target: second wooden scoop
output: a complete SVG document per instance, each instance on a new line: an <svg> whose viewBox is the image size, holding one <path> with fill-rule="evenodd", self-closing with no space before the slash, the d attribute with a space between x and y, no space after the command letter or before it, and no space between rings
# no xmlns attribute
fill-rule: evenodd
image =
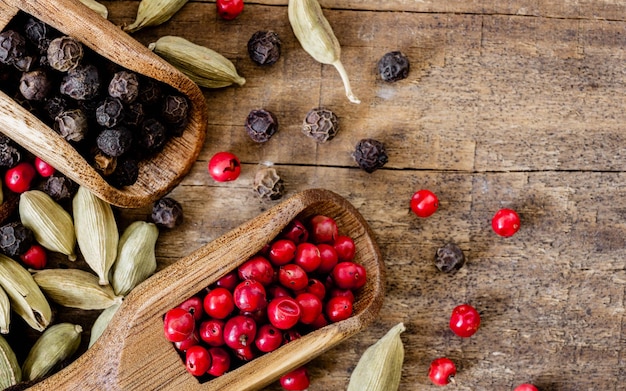
<svg viewBox="0 0 626 391"><path fill-rule="evenodd" d="M35 385L33 390L129 390L136 391L161 389L231 391L257 390L273 382L283 374L302 365L366 327L377 315L382 304L384 291L384 264L370 228L356 209L345 199L328 190L310 189L298 194L199 249L148 279L129 294L105 331L95 344L74 362L56 374ZM163 316L169 310L216 281L255 254L278 235L285 226L296 217L304 220L316 214L328 215L336 220L341 234L350 236L355 241L356 249L355 261L364 265L367 272L367 284L358 292L352 317L312 332L221 376L202 384L186 371L184 363L171 342L167 341L163 332Z"/></svg>

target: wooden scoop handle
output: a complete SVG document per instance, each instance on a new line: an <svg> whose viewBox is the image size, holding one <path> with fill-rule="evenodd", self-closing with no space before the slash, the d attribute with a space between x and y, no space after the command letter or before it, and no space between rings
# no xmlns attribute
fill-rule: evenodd
<svg viewBox="0 0 626 391"><path fill-rule="evenodd" d="M382 304L384 280L384 267L379 250L365 221L348 202L336 194L326 190L313 189L302 192L233 230L151 277L129 294L106 330L94 345L73 363L55 375L35 385L34 390L63 390L67 389L96 390L114 389L143 390L170 388L189 390L241 391L262 388L284 373L299 366L362 329L374 319ZM296 217L305 218L313 214L325 214L334 217L343 232L349 233L355 242L358 262L362 263L368 272L368 281L359 294L352 317L308 334L207 383L201 384L185 370L184 364L171 343L163 337L163 317L166 311L176 306L186 299L198 293L256 253Z"/></svg>

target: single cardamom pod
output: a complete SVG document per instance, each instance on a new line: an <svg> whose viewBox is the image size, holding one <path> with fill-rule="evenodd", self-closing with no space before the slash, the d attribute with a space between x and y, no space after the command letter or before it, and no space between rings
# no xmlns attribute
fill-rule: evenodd
<svg viewBox="0 0 626 391"><path fill-rule="evenodd" d="M116 294L125 296L136 286L154 273L157 266L155 252L155 247L159 232L155 224L142 221L136 221L129 225L123 233L119 242L117 259L112 269L111 284Z"/></svg>
<svg viewBox="0 0 626 391"><path fill-rule="evenodd" d="M54 302L62 306L87 310L101 310L109 307L115 304L119 304L122 300L122 296L116 296L110 284L105 286L99 284L98 277L91 273L80 269L44 269L33 274L34 279L44 293Z"/></svg>
<svg viewBox="0 0 626 391"><path fill-rule="evenodd" d="M79 248L85 260L90 267L98 276L100 285L109 285L109 272L116 258L119 234L111 205L97 197L87 188L80 186L73 199L73 209L75 232Z"/></svg>
<svg viewBox="0 0 626 391"><path fill-rule="evenodd" d="M10 303L9 298L3 288L0 285L0 334L6 334L9 332L10 320Z"/></svg>
<svg viewBox="0 0 626 391"><path fill-rule="evenodd" d="M81 340L82 326L68 323L59 323L48 328L37 340L29 352L22 366L22 375L24 380L29 381L40 379L48 374L56 365L69 358L76 352L80 344Z"/></svg>
<svg viewBox="0 0 626 391"><path fill-rule="evenodd" d="M16 261L4 255L0 254L0 285L4 290L9 298L12 310L21 317L33 328L38 331L43 331L49 324L51 319L52 313L49 303L30 273Z"/></svg>
<svg viewBox="0 0 626 391"><path fill-rule="evenodd" d="M145 27L156 26L161 24L167 21L186 4L189 0L142 0L139 5L135 21L130 25L124 27L124 31L131 33L135 32Z"/></svg>
<svg viewBox="0 0 626 391"><path fill-rule="evenodd" d="M23 225L33 231L36 241L48 250L61 253L67 255L69 260L74 261L76 258L75 250L76 244L76 237L72 218L68 212L45 192L38 190L30 190L20 194L19 205L19 209L20 219Z"/></svg>
<svg viewBox="0 0 626 391"><path fill-rule="evenodd" d="M113 317L118 310L121 304L114 304L102 312L95 321L92 327L88 347L92 346L102 334L105 330Z"/></svg>
<svg viewBox="0 0 626 391"><path fill-rule="evenodd" d="M6 340L0 335L0 391L19 383L22 379L22 372L14 352Z"/></svg>
<svg viewBox="0 0 626 391"><path fill-rule="evenodd" d="M398 389L400 383L403 363L404 359L404 347L401 339L400 334L405 331L405 327L403 323L399 323L388 331L386 335L372 345L363 353L351 375L347 391L360 391L364 390L373 391L393 391Z"/></svg>
<svg viewBox="0 0 626 391"><path fill-rule="evenodd" d="M288 17L294 34L305 51L311 55L317 61L324 64L333 65L339 73L343 82L346 94L349 100L354 103L360 103L360 100L352 92L349 79L346 71L340 59L341 47L328 21L324 15L318 0L289 0L288 5Z"/></svg>
<svg viewBox="0 0 626 391"><path fill-rule="evenodd" d="M100 15L105 19L109 18L108 17L108 11L107 7L103 4L98 2L95 0L80 0L81 2L82 3Z"/></svg>
<svg viewBox="0 0 626 391"><path fill-rule="evenodd" d="M205 47L193 43L181 37L173 36L165 36L158 39L156 42L149 44L149 49L153 51L187 76L194 82L200 86L208 88L220 88L229 86L235 83L241 86L245 84L245 79L238 75L237 71L232 62L217 52Z"/></svg>

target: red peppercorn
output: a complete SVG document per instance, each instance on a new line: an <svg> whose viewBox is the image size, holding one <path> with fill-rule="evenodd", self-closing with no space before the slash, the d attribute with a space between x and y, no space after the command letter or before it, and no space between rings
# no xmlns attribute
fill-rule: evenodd
<svg viewBox="0 0 626 391"><path fill-rule="evenodd" d="M234 299L230 291L222 287L218 287L213 289L206 294L203 301L203 308L206 314L211 317L217 319L224 319L231 314L235 307Z"/></svg>
<svg viewBox="0 0 626 391"><path fill-rule="evenodd" d="M533 385L528 383L524 383L517 386L514 390L515 391L539 391L537 387Z"/></svg>
<svg viewBox="0 0 626 391"><path fill-rule="evenodd" d="M198 331L194 329L194 332L186 339L182 341L176 342L174 344L177 350L184 352L190 347L193 346L198 345L200 340Z"/></svg>
<svg viewBox="0 0 626 391"><path fill-rule="evenodd" d="M353 301L346 297L341 296L337 296L329 299L326 305L325 309L325 313L329 321L334 322L338 322L344 320L348 318L352 315L353 307Z"/></svg>
<svg viewBox="0 0 626 391"><path fill-rule="evenodd" d="M278 274L278 279L281 285L292 290L297 291L305 289L308 284L308 277L306 272L298 265L291 263L280 267Z"/></svg>
<svg viewBox="0 0 626 391"><path fill-rule="evenodd" d="M211 357L211 365L207 371L207 373L213 376L220 376L227 372L230 368L231 361L229 353L224 349L220 347L209 347L208 351Z"/></svg>
<svg viewBox="0 0 626 391"><path fill-rule="evenodd" d="M236 18L243 10L244 6L244 0L216 0L217 11L221 18L228 20L232 20Z"/></svg>
<svg viewBox="0 0 626 391"><path fill-rule="evenodd" d="M251 258L238 267L238 275L241 280L256 280L264 286L267 286L273 282L274 278L274 271L272 265L268 259L260 255L258 255Z"/></svg>
<svg viewBox="0 0 626 391"><path fill-rule="evenodd" d="M27 162L22 162L7 170L5 174L5 183L7 187L12 191L16 193L22 193L30 189L32 181L36 175L36 171L34 167L31 163Z"/></svg>
<svg viewBox="0 0 626 391"><path fill-rule="evenodd" d="M199 333L199 338L204 342L210 346L221 346L225 344L224 337L224 329L225 321L218 319L210 319L205 321L200 324Z"/></svg>
<svg viewBox="0 0 626 391"><path fill-rule="evenodd" d="M450 359L442 357L436 359L431 362L428 375L430 379L434 384L443 386L453 382L454 377L456 374L456 366Z"/></svg>
<svg viewBox="0 0 626 391"><path fill-rule="evenodd" d="M297 244L307 241L309 234L307 229L301 221L297 219L294 219L285 227L281 233L280 237L286 239L290 240Z"/></svg>
<svg viewBox="0 0 626 391"><path fill-rule="evenodd" d="M46 267L47 261L47 253L45 249L41 246L37 244L33 244L26 252L20 255L20 258L24 264L34 269L42 269Z"/></svg>
<svg viewBox="0 0 626 391"><path fill-rule="evenodd" d="M411 199L410 205L411 209L417 216L425 218L430 216L435 213L438 208L439 204L438 198L434 193L429 190L422 189L414 193Z"/></svg>
<svg viewBox="0 0 626 391"><path fill-rule="evenodd" d="M304 324L309 324L313 323L322 312L323 308L323 304L320 298L314 294L305 292L297 295L295 299L301 309L300 322Z"/></svg>
<svg viewBox="0 0 626 391"><path fill-rule="evenodd" d="M366 275L365 269L362 265L352 262L339 262L333 269L331 273L335 286L336 286L342 289L356 289L361 287L365 283Z"/></svg>
<svg viewBox="0 0 626 391"><path fill-rule="evenodd" d="M168 311L165 316L164 321L164 331L167 339L172 342L179 342L185 340L193 333L195 326L195 321L191 313L181 308L177 307Z"/></svg>
<svg viewBox="0 0 626 391"><path fill-rule="evenodd" d="M188 348L186 352L186 367L188 372L195 376L200 376L205 374L211 365L211 357L206 348L199 345L195 345Z"/></svg>
<svg viewBox="0 0 626 391"><path fill-rule="evenodd" d="M309 232L313 243L333 243L338 236L338 229L336 221L332 218L327 216L321 215L315 215L310 220L310 224L311 228Z"/></svg>
<svg viewBox="0 0 626 391"><path fill-rule="evenodd" d="M256 323L251 317L243 315L237 315L229 318L224 327L224 340L226 345L233 349L239 349L252 344L256 335L257 328Z"/></svg>
<svg viewBox="0 0 626 391"><path fill-rule="evenodd" d="M310 384L310 381L307 370L303 367L301 367L284 375L280 379L280 383L283 388L288 391L303 391L307 390Z"/></svg>
<svg viewBox="0 0 626 391"><path fill-rule="evenodd" d="M292 297L280 297L271 301L268 306L267 313L270 323L280 330L287 330L297 324L301 315L301 309L298 303Z"/></svg>
<svg viewBox="0 0 626 391"><path fill-rule="evenodd" d="M319 248L315 244L309 243L301 243L297 245L296 251L296 255L294 261L295 264L300 266L305 272L310 273L316 270L321 264L322 260Z"/></svg>
<svg viewBox="0 0 626 391"><path fill-rule="evenodd" d="M266 291L262 284L255 280L246 280L238 284L233 293L233 299L236 307L242 311L253 312L264 308L267 306Z"/></svg>
<svg viewBox="0 0 626 391"><path fill-rule="evenodd" d="M450 319L450 327L453 332L460 337L466 338L472 336L478 329L480 325L480 316L477 310L469 304L463 304L454 308Z"/></svg>
<svg viewBox="0 0 626 391"><path fill-rule="evenodd" d="M505 208L500 210L496 213L492 219L492 227L495 233L501 236L506 237L511 237L519 230L520 226L520 219L518 215L514 210Z"/></svg>
<svg viewBox="0 0 626 391"><path fill-rule="evenodd" d="M279 239L271 243L268 256L273 265L280 266L284 265L290 262L295 258L297 246L292 240L286 239Z"/></svg>
<svg viewBox="0 0 626 391"><path fill-rule="evenodd" d="M317 245L320 255L321 261L319 265L316 270L317 273L325 274L331 272L332 270L339 261L339 257L335 247L325 243L322 243Z"/></svg>
<svg viewBox="0 0 626 391"><path fill-rule="evenodd" d="M354 241L349 236L341 235L335 239L333 246L337 253L339 261L352 261L354 258L356 250Z"/></svg>
<svg viewBox="0 0 626 391"><path fill-rule="evenodd" d="M218 152L209 160L208 169L210 174L214 180L220 182L233 181L239 177L241 169L241 164L238 158L233 154L229 152Z"/></svg>
<svg viewBox="0 0 626 391"><path fill-rule="evenodd" d="M178 306L193 314L194 319L197 321L201 319L203 315L203 300L197 296L193 296L182 303Z"/></svg>
<svg viewBox="0 0 626 391"><path fill-rule="evenodd" d="M259 328L255 341L256 347L262 352L269 352L274 350L281 346L283 341L283 335L281 330L270 324L265 324Z"/></svg>

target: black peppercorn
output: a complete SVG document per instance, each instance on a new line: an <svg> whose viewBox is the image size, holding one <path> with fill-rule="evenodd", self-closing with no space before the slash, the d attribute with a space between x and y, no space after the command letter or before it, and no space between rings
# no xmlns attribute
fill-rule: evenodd
<svg viewBox="0 0 626 391"><path fill-rule="evenodd" d="M183 221L183 210L181 204L171 197L164 197L157 201L153 206L150 218L151 221L158 226L170 229L180 225Z"/></svg>
<svg viewBox="0 0 626 391"><path fill-rule="evenodd" d="M186 98L182 96L178 95L169 95L164 98L162 108L162 116L164 120L168 123L173 124L178 124L186 120L188 115L189 104Z"/></svg>
<svg viewBox="0 0 626 391"><path fill-rule="evenodd" d="M278 123L276 117L269 111L262 109L252 110L247 116L245 124L245 129L249 136L256 142L260 143L267 142L276 132L278 128Z"/></svg>
<svg viewBox="0 0 626 391"><path fill-rule="evenodd" d="M144 120L145 116L145 112L143 104L136 102L129 105L125 111L123 123L125 125L132 128L138 128Z"/></svg>
<svg viewBox="0 0 626 391"><path fill-rule="evenodd" d="M127 159L129 160L118 161L116 168L113 173L109 176L107 178L114 187L120 187L129 186L133 184L137 181L138 177L139 170L138 161L131 159Z"/></svg>
<svg viewBox="0 0 626 391"><path fill-rule="evenodd" d="M44 110L47 114L49 118L53 120L62 112L67 110L69 106L67 100L63 97L58 95L48 99L44 105Z"/></svg>
<svg viewBox="0 0 626 391"><path fill-rule="evenodd" d="M143 122L140 129L138 141L139 146L149 155L160 151L163 147L167 139L167 130L163 124L154 118L150 118Z"/></svg>
<svg viewBox="0 0 626 391"><path fill-rule="evenodd" d="M444 246L437 249L435 256L435 266L441 271L447 273L452 273L457 271L463 266L465 262L465 258L463 252L455 243L449 243Z"/></svg>
<svg viewBox="0 0 626 391"><path fill-rule="evenodd" d="M323 143L335 137L339 129L338 118L332 111L324 108L314 108L308 112L304 120L302 130L304 134L315 139L318 143Z"/></svg>
<svg viewBox="0 0 626 391"><path fill-rule="evenodd" d="M390 82L398 81L407 78L409 71L409 60L401 51L393 51L385 54L378 62L378 70L383 81Z"/></svg>
<svg viewBox="0 0 626 391"><path fill-rule="evenodd" d="M47 97L51 90L52 85L45 70L33 70L35 71L25 72L20 79L20 84L19 89L25 99L40 101Z"/></svg>
<svg viewBox="0 0 626 391"><path fill-rule="evenodd" d="M94 151L93 161L92 165L97 172L98 172L103 176L108 176L112 174L115 170L117 165L117 157L107 155L96 147L96 151Z"/></svg>
<svg viewBox="0 0 626 391"><path fill-rule="evenodd" d="M278 174L275 168L271 167L264 167L259 169L255 175L253 185L253 189L257 194L261 198L272 200L280 199L283 195L284 189L284 182Z"/></svg>
<svg viewBox="0 0 626 391"><path fill-rule="evenodd" d="M118 128L105 129L98 134L96 141L98 147L107 155L118 157L129 151L132 145L133 140L133 136L131 131L124 127L116 127Z"/></svg>
<svg viewBox="0 0 626 391"><path fill-rule="evenodd" d="M77 100L89 100L95 98L99 92L100 88L100 76L97 68L90 64L85 65L81 65L69 71L62 81L60 88L61 93Z"/></svg>
<svg viewBox="0 0 626 391"><path fill-rule="evenodd" d="M0 226L0 251L10 257L19 256L29 249L34 242L34 236L31 230L18 221L16 221Z"/></svg>
<svg viewBox="0 0 626 391"><path fill-rule="evenodd" d="M76 183L62 174L56 173L46 179L43 185L42 190L46 193L52 198L56 201L68 200L74 195L78 187Z"/></svg>
<svg viewBox="0 0 626 391"><path fill-rule="evenodd" d="M55 119L54 129L64 138L68 141L75 142L80 142L85 138L88 130L88 120L83 110L79 109L70 109L60 113Z"/></svg>
<svg viewBox="0 0 626 391"><path fill-rule="evenodd" d="M24 32L27 39L36 46L40 53L45 54L52 38L52 35L56 33L52 28L45 23L33 17L29 17L26 22L24 26Z"/></svg>
<svg viewBox="0 0 626 391"><path fill-rule="evenodd" d="M134 102L138 95L139 91L139 82L137 74L127 71L120 71L115 73L108 86L108 92L111 97L119 98L123 102L127 104Z"/></svg>
<svg viewBox="0 0 626 391"><path fill-rule="evenodd" d="M157 82L152 79L146 79L141 81L139 88L138 100L142 103L149 105L155 104L161 101L162 97L162 91L161 86Z"/></svg>
<svg viewBox="0 0 626 391"><path fill-rule="evenodd" d="M120 99L116 98L107 97L96 109L95 114L97 123L102 126L109 128L117 126L123 120L124 116L124 108L123 104Z"/></svg>
<svg viewBox="0 0 626 391"><path fill-rule="evenodd" d="M28 55L24 55L13 62L14 67L19 70L23 72L28 72L32 70L38 63L37 58L36 56Z"/></svg>
<svg viewBox="0 0 626 391"><path fill-rule="evenodd" d="M64 36L53 39L49 44L46 53L48 64L53 68L63 73L76 68L80 63L84 54L83 46L81 42L69 36Z"/></svg>
<svg viewBox="0 0 626 391"><path fill-rule="evenodd" d="M353 153L353 157L361 169L365 170L366 172L371 173L387 164L388 158L383 143L374 139L363 139L358 142Z"/></svg>
<svg viewBox="0 0 626 391"><path fill-rule="evenodd" d="M257 31L252 35L247 44L248 53L252 61L260 65L271 65L277 62L280 57L281 51L281 42L278 36L278 34L272 31Z"/></svg>
<svg viewBox="0 0 626 391"><path fill-rule="evenodd" d="M13 30L6 30L0 34L0 62L10 65L14 65L15 62L23 57L26 53L26 39L19 33Z"/></svg>
<svg viewBox="0 0 626 391"><path fill-rule="evenodd" d="M9 168L14 166L21 162L23 157L22 151L20 147L8 137L3 134L0 134L0 167L5 168Z"/></svg>

